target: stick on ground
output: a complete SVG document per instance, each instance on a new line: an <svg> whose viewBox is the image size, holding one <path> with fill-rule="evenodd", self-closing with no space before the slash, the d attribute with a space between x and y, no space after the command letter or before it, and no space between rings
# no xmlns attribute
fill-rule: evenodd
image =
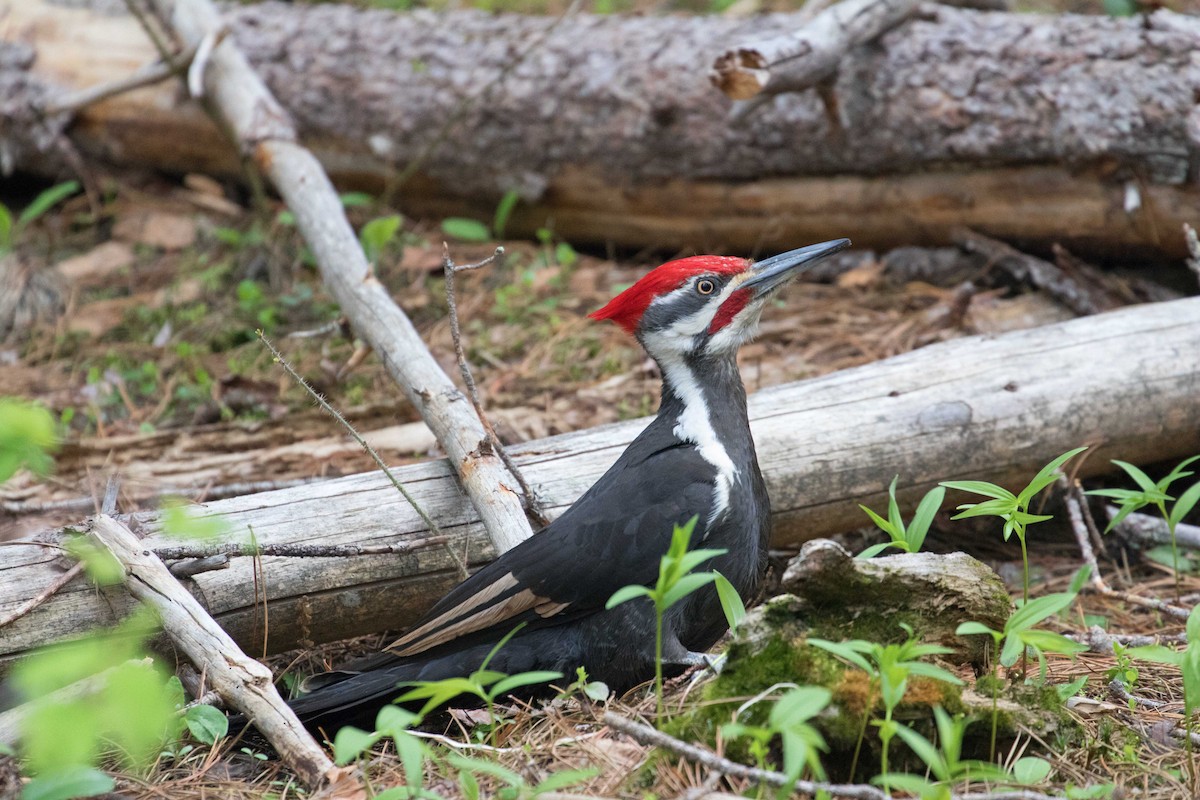
<svg viewBox="0 0 1200 800"><path fill-rule="evenodd" d="M167 634L207 678L209 686L218 693L226 706L245 713L288 765L310 789L317 789L346 778L350 770L336 767L305 729L274 688L270 669L245 655L188 591L179 584L157 557L143 548L136 536L113 518L101 514L94 521L92 533L125 568L124 582L132 595L155 610Z"/></svg>

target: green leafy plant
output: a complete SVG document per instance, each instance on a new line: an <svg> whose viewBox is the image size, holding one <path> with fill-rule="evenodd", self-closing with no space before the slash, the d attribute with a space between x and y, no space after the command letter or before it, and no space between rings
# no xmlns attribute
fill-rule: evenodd
<svg viewBox="0 0 1200 800"><path fill-rule="evenodd" d="M936 746L918 732L905 726L897 727L896 734L927 767L930 777L911 774L893 773L876 776L874 783L885 783L928 800L950 800L952 786L963 781L999 781L1008 777L1007 773L997 765L979 760L962 760L962 748L966 731L972 720L962 715L952 716L940 706L934 706L933 713L938 736Z"/></svg>
<svg viewBox="0 0 1200 800"><path fill-rule="evenodd" d="M424 788L425 763L434 756L428 745L409 730L421 717L393 704L382 707L376 716L376 731L368 732L353 726L342 726L335 736L333 747L336 763L342 765L360 759L382 740L389 739L393 742L404 769L405 783L404 787L394 787L374 796L376 799L426 797L438 799L438 795Z"/></svg>
<svg viewBox="0 0 1200 800"><path fill-rule="evenodd" d="M496 209L491 227L484 223L474 219L461 217L452 217L444 219L441 226L445 234L461 241L482 243L490 240L503 238L512 213L520 198L517 189L510 189L501 198Z"/></svg>
<svg viewBox="0 0 1200 800"><path fill-rule="evenodd" d="M1115 664L1105 672L1106 680L1119 682L1129 692L1135 691L1137 682L1140 676L1140 672L1134 664L1134 659L1130 648L1125 647L1117 642L1113 642L1113 652ZM1136 700L1131 696L1127 703L1131 711L1136 709Z"/></svg>
<svg viewBox="0 0 1200 800"><path fill-rule="evenodd" d="M50 455L57 445L58 439L54 418L44 407L14 398L0 397L0 483L5 482L23 467L38 475L46 475L54 464Z"/></svg>
<svg viewBox="0 0 1200 800"><path fill-rule="evenodd" d="M893 720L893 713L902 701L907 690L909 678L915 676L933 679L956 685L964 683L958 677L941 667L919 660L928 656L950 653L951 649L943 646L923 643L917 639L911 626L901 623L901 627L907 635L904 642L884 645L862 640L849 640L838 642L815 638L808 640L809 644L824 650L865 671L870 678L870 688L865 706L863 722L851 764L850 775L854 773L868 718L874 708L876 690L884 707L884 717L871 722L878 728L881 742L881 774L889 775L888 762L890 744L901 726ZM886 792L889 784L885 780L884 787Z"/></svg>
<svg viewBox="0 0 1200 800"><path fill-rule="evenodd" d="M910 523L906 526L902 518L896 499L896 491L898 476L895 476L889 487L888 519L885 519L864 505L859 506L881 530L888 534L891 541L870 546L859 554L858 558L870 558L891 547L910 553L919 552L932 522L944 499L946 489L941 486L935 487L925 494L918 506Z"/></svg>
<svg viewBox="0 0 1200 800"><path fill-rule="evenodd" d="M1029 512L1029 506L1036 495L1059 478L1059 469L1071 458L1088 448L1081 447L1069 451L1054 459L1040 470L1024 489L1015 495L1002 487L985 481L948 481L939 483L943 487L967 492L991 498L983 502L958 505L960 513L953 517L954 520L982 516L995 516L1004 520L1003 537L1006 542L1015 532L1020 542L1023 567L1023 600L1027 602L1029 598L1029 567L1026 536L1029 525L1050 519L1051 515L1036 515Z"/></svg>
<svg viewBox="0 0 1200 800"><path fill-rule="evenodd" d="M745 615L744 605L736 590L719 572L694 572L701 564L725 553L725 549L687 549L698 518L693 516L686 524L675 526L668 551L661 559L658 579L654 588L640 585L625 586L613 594L606 603L606 609L611 609L623 603L644 597L653 603L656 615L655 660L655 686L657 698L657 713L661 719L663 712L663 648L664 616L667 610L688 595L709 584L714 584L724 612L731 628L736 628Z"/></svg>
<svg viewBox="0 0 1200 800"><path fill-rule="evenodd" d="M1160 645L1152 645L1128 648L1127 653L1133 657L1152 662L1169 664L1179 667L1182 673L1184 690L1184 708L1185 728L1187 732L1186 743L1189 755L1193 755L1192 735L1195 711L1200 707L1200 605L1190 611L1187 621L1185 634L1187 643L1183 650L1177 650ZM1198 777L1194 759L1189 756L1189 765L1194 790L1198 786Z"/></svg>
<svg viewBox="0 0 1200 800"><path fill-rule="evenodd" d="M80 190L80 184L73 180L52 186L38 194L31 203L27 206L14 218L12 211L0 202L0 256L9 253L19 245L28 227L55 206Z"/></svg>
<svg viewBox="0 0 1200 800"><path fill-rule="evenodd" d="M493 794L498 800L533 800L545 794L558 792L589 779L600 773L598 769L567 770L549 775L546 779L532 786L518 773L494 762L452 753L447 759L448 763L459 769L459 785L466 800L479 800L490 795L482 793L476 775L482 773L507 784Z"/></svg>
<svg viewBox="0 0 1200 800"><path fill-rule="evenodd" d="M1175 481L1195 474L1185 469L1199 459L1199 455L1184 460L1158 482L1153 481L1144 471L1132 464L1117 459L1111 462L1126 472L1138 486L1138 490L1114 489L1103 489L1088 491L1089 495L1109 498L1116 501L1118 510L1105 529L1106 534L1130 514L1147 506L1154 506L1167 524L1170 536L1173 569L1175 574L1175 590L1177 599L1180 594L1180 578L1179 553L1176 538L1176 529L1179 523L1200 501L1200 481L1194 484L1175 500L1168 492ZM1172 500L1176 501L1168 508L1167 504Z"/></svg>
<svg viewBox="0 0 1200 800"><path fill-rule="evenodd" d="M54 800L112 792L113 780L97 768L104 751L112 750L127 768L146 767L158 754L166 742L175 740L185 723L178 712L184 696L177 680L171 681L162 666L148 658L144 642L158 627L149 612L138 612L111 631L93 633L79 639L39 650L18 664L13 671L12 684L28 704L29 712L22 725L21 751L27 771L33 776L22 796ZM69 686L77 686L87 680L88 691L59 692Z"/></svg>
<svg viewBox="0 0 1200 800"><path fill-rule="evenodd" d="M777 736L782 743L783 769L789 780L793 782L799 779L806 768L818 779L824 780L826 776L819 754L828 748L820 732L808 722L821 713L830 703L833 693L822 687L794 687L773 703L766 726L754 726L735 722L721 726L722 735L728 739L747 738L751 739L751 749L761 767L765 766L766 756L771 741Z"/></svg>
<svg viewBox="0 0 1200 800"><path fill-rule="evenodd" d="M1000 689L998 666L1011 667L1029 648L1034 651L1039 661L1040 673L1044 681L1046 664L1045 652L1053 652L1073 655L1086 650L1086 646L1053 632L1035 629L1036 625L1067 608L1074 600L1091 571L1086 565L1074 575L1069 591L1047 595L1027 602L1011 615L1000 632L980 622L970 621L960 624L956 630L957 635L989 635L993 639L994 655L992 666L992 715L990 757L994 760L998 718L998 697Z"/></svg>
<svg viewBox="0 0 1200 800"><path fill-rule="evenodd" d="M585 668L581 666L576 668L576 680L569 685L559 696L566 697L576 694L580 694L592 701L602 703L607 701L610 696L610 690L607 684L602 681L591 681Z"/></svg>
<svg viewBox="0 0 1200 800"><path fill-rule="evenodd" d="M364 224L359 233L359 241L369 262L376 264L384 251L396 238L402 225L403 219L400 215L390 215L373 219Z"/></svg>
<svg viewBox="0 0 1200 800"><path fill-rule="evenodd" d="M420 713L422 717L456 697L466 694L476 697L484 702L494 734L498 722L493 709L496 699L519 688L527 686L546 683L563 677L562 673L551 671L533 671L515 674L510 676L488 668L492 659L525 624L521 623L500 640L484 659L479 668L466 677L456 677L433 681L412 682L400 685L414 687L399 697L397 702L402 703L422 700L426 701Z"/></svg>

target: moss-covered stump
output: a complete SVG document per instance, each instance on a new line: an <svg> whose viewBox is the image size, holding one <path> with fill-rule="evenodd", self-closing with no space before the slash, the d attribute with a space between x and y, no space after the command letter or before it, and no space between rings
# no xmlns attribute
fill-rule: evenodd
<svg viewBox="0 0 1200 800"><path fill-rule="evenodd" d="M831 541L810 542L788 568L784 584L800 594L781 595L752 610L737 631L720 674L704 687L700 702L667 724L667 731L687 740L715 743L719 727L735 720L752 726L766 723L773 698L792 685L821 685L833 692L832 704L815 722L831 749L824 761L832 776L847 767L867 718L882 718L878 689L865 672L808 643L811 637L840 641L853 638L884 644L908 638L899 623L911 625L917 638L954 648L944 659L957 666L984 660L977 637L958 638L952 631L963 621L974 620L1000 630L1011 611L1010 598L997 576L985 565L966 555L907 554L871 560L856 560ZM986 676L976 690L971 670L958 669L967 685L958 685L923 677L910 677L895 719L933 737L932 708L939 705L952 714L966 714L976 720L968 730L965 756L986 758L991 725L991 685ZM1072 736L1075 727L1054 687L1005 686L997 702L998 738L1004 742L1024 731L1043 737ZM868 725L860 762L860 778L878 757L878 737ZM745 743L725 742L730 757L749 758ZM896 744L893 754L903 758L908 749Z"/></svg>
<svg viewBox="0 0 1200 800"><path fill-rule="evenodd" d="M910 625L921 640L946 646L956 651L947 660L982 666L988 657L986 637L959 637L954 632L962 622L976 621L1000 631L1012 610L1011 597L998 575L988 566L966 554L907 553L871 559L855 559L841 546L829 540L812 540L789 563L782 580L782 590L800 599L795 613L807 624L813 635L835 640L855 638L878 642L894 642L904 637L899 623Z"/></svg>

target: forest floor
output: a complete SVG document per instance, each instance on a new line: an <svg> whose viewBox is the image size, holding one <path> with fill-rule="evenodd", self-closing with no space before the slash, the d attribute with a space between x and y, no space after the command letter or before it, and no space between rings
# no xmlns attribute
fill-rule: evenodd
<svg viewBox="0 0 1200 800"><path fill-rule="evenodd" d="M122 511L151 506L175 493L196 501L370 470L372 464L282 371L254 334L264 330L296 368L364 434L405 425L396 446L381 453L392 464L437 457L436 445L373 354L362 352L321 285L293 226L277 205L255 208L235 189L193 176L180 184L154 179L112 181L100 210L77 196L39 222L19 254L20 285L41 287L22 300L39 322L18 328L0 348L0 393L38 401L54 412L64 434L52 477L42 480L19 476L0 488L0 541L69 522L94 511L109 473L122 474ZM654 413L658 400L659 376L634 342L614 327L585 317L667 255L582 253L556 238L549 224L543 242L507 242L504 263L458 278L458 305L466 349L488 410L505 440L518 441ZM788 290L765 315L760 337L739 355L749 391L880 359L949 338L1032 327L1073 317L1067 308L972 255L913 249L884 254L851 251L811 280ZM513 771L530 787L563 770L599 769L564 791L604 797L698 797L701 789L753 794L755 786L618 735L599 721L604 708L575 694L544 707L502 708L506 722L494 729L476 713L454 714L436 740L444 750L491 759ZM1108 785L1141 797L1191 797L1186 752L1167 733L1182 713L1182 682L1176 669L1142 663L1133 693L1163 706L1133 705L1111 696L1107 684L1121 666L1113 653L1050 658L1051 681L1090 677L1071 713L1085 733L1064 744L1021 735L1005 744L1004 759L1037 752L1053 763L1050 787ZM444 369L457 380L441 267L443 238L459 264L489 256L496 243L463 242L444 235L440 221L405 221L376 256L378 275L412 319ZM119 776L119 792L128 797L286 797L304 794L287 771L241 742L166 754L147 772ZM1099 624L1111 633L1173 635L1183 631L1183 621L1087 593L1049 627L1077 633ZM968 539L941 514L929 543L936 552L965 549L995 568L1019 592L1020 550L1001 542L998 530L979 526ZM1167 599L1173 582L1169 568L1130 549L1112 547L1113 560L1101 562L1108 581L1128 591ZM1032 547L1036 594L1061 589L1082 562L1065 528ZM1152 280L1186 292L1190 276L1179 263L1152 271L1106 273L1130 299L1159 293ZM384 641L373 638L275 658L277 669L319 669ZM430 761L424 786L444 796L462 796L458 766ZM384 749L367 766L377 787L403 783L398 757ZM605 706L631 718L649 715L653 704L644 688ZM348 212L359 227L392 214L363 198L349 197ZM681 680L671 689L668 708L695 702L693 680ZM479 776L486 797L506 782L502 776ZM1200 581L1189 571L1182 585L1194 604ZM846 537L854 548L878 539L864 532Z"/></svg>

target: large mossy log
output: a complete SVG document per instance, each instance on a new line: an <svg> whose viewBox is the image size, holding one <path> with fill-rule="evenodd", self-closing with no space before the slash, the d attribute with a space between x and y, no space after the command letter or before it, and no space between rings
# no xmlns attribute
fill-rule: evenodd
<svg viewBox="0 0 1200 800"><path fill-rule="evenodd" d="M898 498L909 509L936 480L978 478L1016 486L1061 451L1084 444L1094 448L1082 463L1083 474L1103 470L1113 456L1139 464L1200 453L1200 369L1193 355L1200 350L1200 298L1135 307L1017 333L954 340L861 367L756 393L750 403L752 426L774 509L775 545L787 545L865 524L858 503L882 508L891 477L900 475ZM492 556L487 537L443 460L397 469L398 476L451 539L450 545L420 548L409 554L338 559L263 558L261 583L256 584L249 558L236 559L229 569L203 573L190 580L197 597L243 647L256 653L405 625L430 606L457 578L458 556L477 566ZM221 515L230 525L229 538L245 541L251 528L259 543L370 544L411 541L428 536L417 515L381 475L368 474L210 503L196 509L202 515ZM638 420L532 441L513 449L519 464L552 512L561 512L603 473L646 422ZM0 629L0 660L12 658L38 645L109 622L123 614L132 602L120 589L97 590L77 579L33 612ZM54 549L0 547L0 619L62 573ZM127 520L148 548L167 544L155 514L145 512ZM269 603L265 621L254 593L257 584Z"/></svg>
<svg viewBox="0 0 1200 800"><path fill-rule="evenodd" d="M732 45L793 29L799 17L782 13L751 18L577 15L562 19L464 12L396 14L337 5L265 4L228 9L229 28L336 181L379 189L401 173L409 177L397 194L405 211L434 217L469 214L490 219L500 195L515 187L524 197L507 230L521 236L549 223L566 240L643 247L766 250L845 235L861 246L946 243L959 225L1030 243L1060 243L1109 257L1131 249L1181 256L1185 251L1179 223L1196 218L1200 79L1197 21L1166 11L1135 19L990 13L941 8L849 53L828 91L780 95L741 124L729 122L730 101L707 83L712 58ZM124 76L156 55L134 21L48 0L2 0L0 88L8 88L10 123L20 96L96 84ZM179 172L238 173L238 156L178 86L170 82L84 108L67 131L82 152L123 164ZM5 132L8 159L36 169L39 158L13 142L34 128L12 123Z"/></svg>

